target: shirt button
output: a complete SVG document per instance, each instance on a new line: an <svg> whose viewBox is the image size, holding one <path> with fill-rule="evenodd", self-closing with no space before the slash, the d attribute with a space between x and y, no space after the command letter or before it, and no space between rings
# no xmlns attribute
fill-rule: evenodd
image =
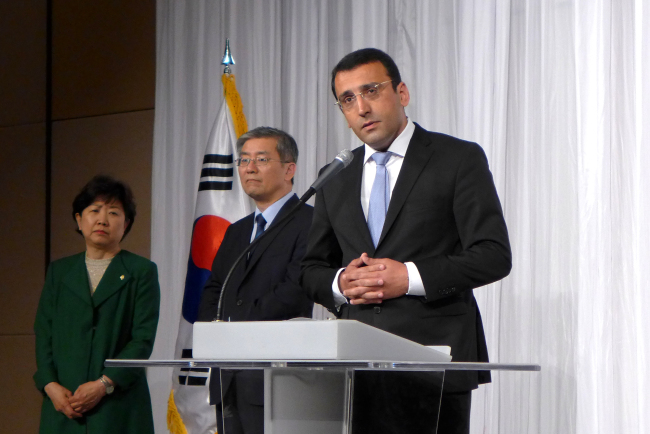
<svg viewBox="0 0 650 434"><path fill-rule="evenodd" d="M243 304L243 300L239 299L241 300L237 300L236 304L238 305L236 306L241 306Z"/></svg>
<svg viewBox="0 0 650 434"><path fill-rule="evenodd" d="M381 307L377 306L374 307L374 312L377 314L381 313Z"/></svg>

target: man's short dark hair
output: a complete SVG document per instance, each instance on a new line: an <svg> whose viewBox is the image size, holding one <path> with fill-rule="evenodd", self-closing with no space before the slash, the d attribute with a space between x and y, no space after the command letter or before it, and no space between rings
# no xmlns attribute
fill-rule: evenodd
<svg viewBox="0 0 650 434"><path fill-rule="evenodd" d="M270 127L262 126L253 129L241 135L236 142L236 146L237 154L239 155L245 143L250 139L267 138L272 138L276 139L276 148L282 162L290 162L297 163L298 157L298 150L297 145L293 137L284 131ZM292 178L292 184L294 183L294 179Z"/></svg>
<svg viewBox="0 0 650 434"><path fill-rule="evenodd" d="M335 77L339 72L352 70L359 66L375 62L380 62L385 68L390 79L391 79L394 91L401 82L401 76L398 68L395 62L387 53L375 48L364 48L350 53L343 57L333 69L331 73L331 88L335 98L338 100L335 87Z"/></svg>
<svg viewBox="0 0 650 434"><path fill-rule="evenodd" d="M128 185L110 176L104 175L96 175L84 186L74 199L72 206L72 217L76 220L76 214L81 215L85 209L99 199L107 203L115 201L120 201L125 213L125 218L129 223L124 232L123 239L132 228L136 215L136 206L132 191ZM77 228L77 232L81 234L81 231Z"/></svg>

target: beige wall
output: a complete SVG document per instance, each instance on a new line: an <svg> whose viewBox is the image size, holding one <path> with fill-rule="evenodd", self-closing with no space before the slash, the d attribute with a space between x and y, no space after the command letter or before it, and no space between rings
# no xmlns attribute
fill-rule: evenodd
<svg viewBox="0 0 650 434"><path fill-rule="evenodd" d="M0 185L0 227L3 233L0 237L0 382L4 389L0 397L0 407L5 415L0 432L37 433L41 399L31 378L35 370L33 320L45 273L46 257L54 259L83 250L84 245L71 218L71 200L83 185L95 173L110 173L130 184L136 197L138 214L133 230L122 244L124 248L146 256L150 254L151 157L153 137L155 70L155 0L127 1L20 0L0 2ZM52 29L52 67L48 76L47 60L48 20ZM51 119L47 117L47 77L51 80ZM46 223L50 221L50 251L46 252ZM48 168L52 175L48 186ZM47 208L48 194L52 206ZM48 16L48 3L53 13Z"/></svg>

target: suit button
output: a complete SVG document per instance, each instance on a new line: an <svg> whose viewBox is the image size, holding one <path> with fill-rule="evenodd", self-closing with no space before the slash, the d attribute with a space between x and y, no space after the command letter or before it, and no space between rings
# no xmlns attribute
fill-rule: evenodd
<svg viewBox="0 0 650 434"><path fill-rule="evenodd" d="M378 314L381 313L381 307L377 306L375 306L374 309L374 313Z"/></svg>
<svg viewBox="0 0 650 434"><path fill-rule="evenodd" d="M241 300L237 300L236 304L238 305L236 306L241 306L243 304L243 300L239 299Z"/></svg>

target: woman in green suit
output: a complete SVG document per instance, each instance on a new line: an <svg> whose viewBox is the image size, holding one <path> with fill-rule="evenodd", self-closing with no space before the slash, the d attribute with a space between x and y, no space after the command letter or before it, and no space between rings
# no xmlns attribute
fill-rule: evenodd
<svg viewBox="0 0 650 434"><path fill-rule="evenodd" d="M160 294L156 265L150 261L120 248L120 242L132 227L136 213L132 193L128 186L110 177L97 175L81 191L74 200L72 213L86 244L85 252L58 260L50 264L35 320L37 373L33 376L37 387L44 395L41 416L40 433L80 433L99 434L104 433L137 434L154 432L150 397L144 368L104 368L105 359L147 359L151 354L158 321Z"/></svg>

